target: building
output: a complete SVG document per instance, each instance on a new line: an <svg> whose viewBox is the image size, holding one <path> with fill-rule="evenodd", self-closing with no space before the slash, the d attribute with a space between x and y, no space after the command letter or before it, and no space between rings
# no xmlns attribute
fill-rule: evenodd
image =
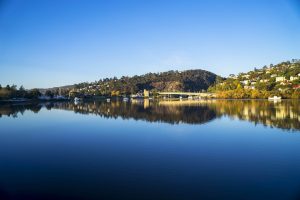
<svg viewBox="0 0 300 200"><path fill-rule="evenodd" d="M250 83L250 80L243 80L245 81L240 81L242 84L247 85Z"/></svg>
<svg viewBox="0 0 300 200"><path fill-rule="evenodd" d="M249 78L251 76L247 74L246 75L242 75L243 78Z"/></svg>
<svg viewBox="0 0 300 200"><path fill-rule="evenodd" d="M264 79L260 80L260 82L264 83L268 82L268 79Z"/></svg>
<svg viewBox="0 0 300 200"><path fill-rule="evenodd" d="M296 77L291 76L290 79L290 81L298 80L299 77L294 76Z"/></svg>
<svg viewBox="0 0 300 200"><path fill-rule="evenodd" d="M300 89L300 84L298 85L293 86L293 89Z"/></svg>
<svg viewBox="0 0 300 200"><path fill-rule="evenodd" d="M149 97L149 91L145 89L144 90L144 97L147 97L145 98Z"/></svg>
<svg viewBox="0 0 300 200"><path fill-rule="evenodd" d="M276 77L276 82L282 82L286 80L285 77L281 76L282 77Z"/></svg>
<svg viewBox="0 0 300 200"><path fill-rule="evenodd" d="M244 89L255 89L255 86L244 86Z"/></svg>

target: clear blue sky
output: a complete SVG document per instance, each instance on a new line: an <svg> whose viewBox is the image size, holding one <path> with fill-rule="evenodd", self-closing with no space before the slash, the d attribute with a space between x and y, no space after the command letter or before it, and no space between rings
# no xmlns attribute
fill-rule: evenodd
<svg viewBox="0 0 300 200"><path fill-rule="evenodd" d="M251 70L255 67L260 67L300 57L300 3L295 0L179 0L125 0L121 1L109 0L90 1L86 0L0 0L0 85L13 84L24 85L25 88L58 86L86 81L92 81L107 77L141 74L148 72L159 72L169 70L179 70L199 68L211 71L223 76L233 73Z"/></svg>

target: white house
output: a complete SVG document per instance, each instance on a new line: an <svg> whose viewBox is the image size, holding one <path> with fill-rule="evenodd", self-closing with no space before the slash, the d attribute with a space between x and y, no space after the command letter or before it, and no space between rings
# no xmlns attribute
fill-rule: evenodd
<svg viewBox="0 0 300 200"><path fill-rule="evenodd" d="M250 83L250 80L243 80L245 81L240 81L242 84L247 85Z"/></svg>
<svg viewBox="0 0 300 200"><path fill-rule="evenodd" d="M291 76L290 79L290 81L293 81L298 79L299 77L294 76L296 77Z"/></svg>
<svg viewBox="0 0 300 200"><path fill-rule="evenodd" d="M276 77L276 82L282 82L286 80L285 77L281 76L282 77Z"/></svg>

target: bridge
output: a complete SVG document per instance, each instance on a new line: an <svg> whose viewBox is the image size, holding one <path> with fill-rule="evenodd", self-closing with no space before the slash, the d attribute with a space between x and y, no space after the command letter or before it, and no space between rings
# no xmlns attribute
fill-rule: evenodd
<svg viewBox="0 0 300 200"><path fill-rule="evenodd" d="M164 96L169 96L173 95L182 96L189 96L209 98L215 97L215 94L213 93L205 93L189 92L158 92L159 95Z"/></svg>

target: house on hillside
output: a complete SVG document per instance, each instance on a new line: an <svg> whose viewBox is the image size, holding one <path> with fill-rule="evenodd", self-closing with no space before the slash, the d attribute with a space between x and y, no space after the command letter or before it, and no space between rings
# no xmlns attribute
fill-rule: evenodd
<svg viewBox="0 0 300 200"><path fill-rule="evenodd" d="M279 85L291 85L292 83L288 81L284 81L279 83L281 84Z"/></svg>
<svg viewBox="0 0 300 200"><path fill-rule="evenodd" d="M242 76L244 78L249 78L251 76L247 74Z"/></svg>
<svg viewBox="0 0 300 200"><path fill-rule="evenodd" d="M294 84L293 89L297 89L298 90L299 89L300 91L300 84L296 85L295 86Z"/></svg>
<svg viewBox="0 0 300 200"><path fill-rule="evenodd" d="M255 89L255 86L244 86L244 89Z"/></svg>
<svg viewBox="0 0 300 200"><path fill-rule="evenodd" d="M298 80L299 77L295 76L296 77L292 76L290 77L290 81Z"/></svg>
<svg viewBox="0 0 300 200"><path fill-rule="evenodd" d="M286 80L285 77L281 76L280 77L276 77L276 82L282 82Z"/></svg>
<svg viewBox="0 0 300 200"><path fill-rule="evenodd" d="M268 79L261 79L260 81L261 83L265 83L268 82Z"/></svg>
<svg viewBox="0 0 300 200"><path fill-rule="evenodd" d="M243 80L245 81L240 81L242 84L247 85L250 83L250 80Z"/></svg>

